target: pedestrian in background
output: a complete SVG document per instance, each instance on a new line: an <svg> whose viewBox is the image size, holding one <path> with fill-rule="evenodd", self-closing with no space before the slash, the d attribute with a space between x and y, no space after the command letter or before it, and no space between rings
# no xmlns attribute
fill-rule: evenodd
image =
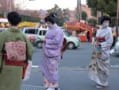
<svg viewBox="0 0 119 90"><path fill-rule="evenodd" d="M111 48L112 49L113 49L117 40L116 39L117 35L116 34L116 28L114 28L112 29L113 37L113 42Z"/></svg>
<svg viewBox="0 0 119 90"><path fill-rule="evenodd" d="M89 67L89 73L91 80L95 81L96 83L96 87L99 88L107 87L108 85L109 70L110 64L110 50L113 40L112 31L110 27L109 26L110 22L111 24L111 19L109 17L105 16L104 15L101 19L101 25L102 25L100 29L98 31L97 29L96 37L96 41L93 54L92 58L92 62Z"/></svg>
<svg viewBox="0 0 119 90"><path fill-rule="evenodd" d="M86 32L87 42L88 42L92 41L90 39L90 32L88 31Z"/></svg>
<svg viewBox="0 0 119 90"><path fill-rule="evenodd" d="M47 23L49 29L48 30L46 34L43 46L43 58L40 66L41 66L40 68L44 78L44 86L46 89L47 90L59 90L58 79L59 79L58 70L58 66L61 60L61 54L62 56L61 50L63 46L63 42L64 38L63 30L56 24L57 20L57 18L55 14L51 14L49 15L45 18L45 22Z"/></svg>
<svg viewBox="0 0 119 90"><path fill-rule="evenodd" d="M10 24L10 28L9 29L4 31L0 33L0 63L1 61L0 66L1 71L0 76L0 90L21 90L21 80L24 78L25 68L28 64L29 61L27 61L32 59L33 48L29 40L27 40L23 33L22 33L18 27L17 27L20 22L21 22L21 18L19 14L16 12L9 12L7 16L7 18ZM11 48L11 44L13 49L9 48L10 46ZM13 52L16 50L16 52L19 51L18 53ZM25 60L20 60L23 59Z"/></svg>

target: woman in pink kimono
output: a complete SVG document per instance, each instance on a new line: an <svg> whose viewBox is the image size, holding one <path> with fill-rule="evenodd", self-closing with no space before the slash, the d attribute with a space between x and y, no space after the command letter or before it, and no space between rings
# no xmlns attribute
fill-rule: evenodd
<svg viewBox="0 0 119 90"><path fill-rule="evenodd" d="M91 80L95 81L97 85L95 86L98 88L100 88L108 86L108 78L109 74L110 60L110 50L113 40L111 27L110 29L109 25L110 21L111 21L109 17L105 16L104 15L101 19L101 21L102 27L98 30L97 31L96 35L96 39L94 47L93 57L92 58L92 62L90 66L89 65L90 75Z"/></svg>
<svg viewBox="0 0 119 90"><path fill-rule="evenodd" d="M59 90L58 85L58 77L59 79L58 72L58 66L61 60L61 49L63 45L63 41L64 37L63 30L59 27L57 26L56 21L56 16L53 14L50 15L45 18L45 22L47 23L49 29L46 34L43 46L43 58L41 64L41 70L43 74L44 78L44 85L46 89L47 90Z"/></svg>

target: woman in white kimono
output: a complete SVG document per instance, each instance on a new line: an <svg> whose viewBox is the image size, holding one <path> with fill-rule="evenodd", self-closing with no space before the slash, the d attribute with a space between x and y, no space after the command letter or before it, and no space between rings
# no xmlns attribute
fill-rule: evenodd
<svg viewBox="0 0 119 90"><path fill-rule="evenodd" d="M59 90L58 85L58 66L61 60L61 54L62 56L61 50L63 46L63 42L64 38L63 30L58 26L57 26L56 22L56 18L54 14L52 14L50 15L45 18L45 22L47 23L49 29L48 30L46 34L43 46L43 58L41 63L41 67L40 67L42 74L43 72L44 80L44 85L46 89L47 90Z"/></svg>
<svg viewBox="0 0 119 90"><path fill-rule="evenodd" d="M96 35L96 39L94 47L94 53L93 51L92 61L90 65L89 66L89 73L91 80L95 81L97 85L95 86L98 88L100 88L108 86L108 78L109 74L110 60L110 48L112 44L113 40L112 31L110 27L109 26L109 25L111 21L111 19L109 17L105 16L104 15L101 19L101 21L102 27L98 30L97 31Z"/></svg>

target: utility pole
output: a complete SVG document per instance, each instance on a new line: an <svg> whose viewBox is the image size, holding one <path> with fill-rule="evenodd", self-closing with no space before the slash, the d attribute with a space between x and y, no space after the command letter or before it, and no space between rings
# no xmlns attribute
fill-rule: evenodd
<svg viewBox="0 0 119 90"><path fill-rule="evenodd" d="M9 12L12 11L12 2L13 1L9 0Z"/></svg>
<svg viewBox="0 0 119 90"><path fill-rule="evenodd" d="M118 27L119 21L119 0L117 0L117 14L116 27L116 35L118 38L118 31L119 25Z"/></svg>
<svg viewBox="0 0 119 90"><path fill-rule="evenodd" d="M7 12L13 11L14 9L14 0L6 0L7 10Z"/></svg>
<svg viewBox="0 0 119 90"><path fill-rule="evenodd" d="M81 20L82 19L82 15L81 4L81 0L77 0L77 10L78 20Z"/></svg>

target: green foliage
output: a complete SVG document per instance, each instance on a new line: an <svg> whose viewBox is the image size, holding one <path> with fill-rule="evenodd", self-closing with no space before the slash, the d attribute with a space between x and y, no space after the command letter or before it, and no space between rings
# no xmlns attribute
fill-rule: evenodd
<svg viewBox="0 0 119 90"><path fill-rule="evenodd" d="M87 13L83 11L82 10L82 15L81 16L82 20L87 20ZM78 20L80 16L80 13L79 13L75 15Z"/></svg>
<svg viewBox="0 0 119 90"><path fill-rule="evenodd" d="M63 26L65 24L63 23L69 20L69 10L67 9L62 10L58 5L55 5L53 8L48 10L49 15L51 12L52 14L52 12L57 14L57 19L58 19L57 23L59 26Z"/></svg>
<svg viewBox="0 0 119 90"><path fill-rule="evenodd" d="M92 26L96 26L97 22L97 20L92 18L90 19L88 19L88 24Z"/></svg>
<svg viewBox="0 0 119 90"><path fill-rule="evenodd" d="M85 20L87 19L87 13L83 11L82 14L82 19Z"/></svg>
<svg viewBox="0 0 119 90"><path fill-rule="evenodd" d="M22 19L22 21L28 21L35 22L39 22L40 20L40 18L33 17L29 16L21 15Z"/></svg>
<svg viewBox="0 0 119 90"><path fill-rule="evenodd" d="M90 8L92 8L93 12L100 11L103 13L101 14L106 13L111 16L116 16L117 0L87 0L87 3Z"/></svg>
<svg viewBox="0 0 119 90"><path fill-rule="evenodd" d="M91 8L92 13L91 11L92 16L95 16L96 18L97 14L96 8Z"/></svg>
<svg viewBox="0 0 119 90"><path fill-rule="evenodd" d="M114 1L110 1L110 2L105 10L110 16L116 16L117 5L116 4Z"/></svg>
<svg viewBox="0 0 119 90"><path fill-rule="evenodd" d="M96 8L97 2L97 0L87 0L87 2L88 6L92 8Z"/></svg>

